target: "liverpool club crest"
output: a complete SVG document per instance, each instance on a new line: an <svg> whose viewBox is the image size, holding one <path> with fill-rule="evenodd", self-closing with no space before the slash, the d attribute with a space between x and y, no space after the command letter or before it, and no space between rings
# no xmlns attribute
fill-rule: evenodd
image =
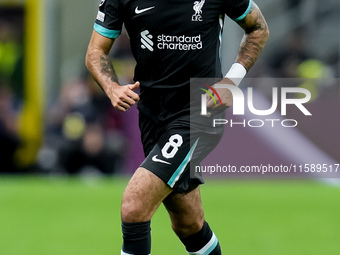
<svg viewBox="0 0 340 255"><path fill-rule="evenodd" d="M200 0L202 1L195 1L194 4L193 9L195 12L193 16L192 17L192 21L203 21L202 14L202 8L205 2L205 0Z"/></svg>

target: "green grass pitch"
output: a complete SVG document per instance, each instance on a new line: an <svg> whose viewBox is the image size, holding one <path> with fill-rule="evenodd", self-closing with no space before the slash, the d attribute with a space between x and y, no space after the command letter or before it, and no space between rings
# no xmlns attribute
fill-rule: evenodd
<svg viewBox="0 0 340 255"><path fill-rule="evenodd" d="M213 229L221 243L223 254L244 255L318 255L322 254L333 255L340 255L340 189L314 181L271 181L265 180L259 181L247 180L243 181L207 180L206 184L202 186L201 191L207 220ZM0 176L0 255L107 255L120 254L121 242L119 211L121 195L127 182L127 178L98 179L76 178L29 178ZM174 255L186 254L185 250L171 230L168 215L162 205L154 217L152 223L152 255Z"/></svg>

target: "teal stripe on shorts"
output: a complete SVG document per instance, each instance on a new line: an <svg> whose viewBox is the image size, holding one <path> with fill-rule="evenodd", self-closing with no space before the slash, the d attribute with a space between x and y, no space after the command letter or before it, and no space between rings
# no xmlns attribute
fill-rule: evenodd
<svg viewBox="0 0 340 255"><path fill-rule="evenodd" d="M186 167L190 161L192 157L194 151L197 145L199 138L198 138L188 153L183 161L179 166L171 177L167 184L168 184L172 189L180 177L181 175L184 171Z"/></svg>

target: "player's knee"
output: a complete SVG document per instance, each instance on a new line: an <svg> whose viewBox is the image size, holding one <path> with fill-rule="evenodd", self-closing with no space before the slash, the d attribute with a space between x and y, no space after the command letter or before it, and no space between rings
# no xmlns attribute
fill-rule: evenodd
<svg viewBox="0 0 340 255"><path fill-rule="evenodd" d="M173 222L172 224L172 228L173 230L180 239L182 239L194 234L200 231L203 225L203 222L196 220L198 221L193 221L187 222L183 221Z"/></svg>
<svg viewBox="0 0 340 255"><path fill-rule="evenodd" d="M122 202L121 211L121 217L124 222L137 222L146 221L145 216L143 213L143 211L141 205L138 203L133 203L128 201L124 201Z"/></svg>

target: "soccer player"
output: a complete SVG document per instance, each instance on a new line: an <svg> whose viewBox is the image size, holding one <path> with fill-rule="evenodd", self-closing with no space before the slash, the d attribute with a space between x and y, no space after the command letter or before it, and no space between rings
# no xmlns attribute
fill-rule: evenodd
<svg viewBox="0 0 340 255"><path fill-rule="evenodd" d="M174 231L182 242L189 254L207 254L216 255L221 254L221 249L217 238L205 220L200 196L199 185L203 183L201 175L190 176L190 163L199 163L217 144L221 137L221 132L197 133L197 139L189 140L190 126L190 100L188 92L191 77L219 77L220 83L237 85L254 63L261 52L268 38L269 34L266 22L257 5L251 0L189 0L167 1L145 0L101 0L86 58L86 65L95 79L105 92L116 109L124 112L137 103L140 114L139 123L144 151L146 158L131 178L123 194L121 212L123 238L122 255L137 254L150 254L151 250L150 219L162 202L169 214ZM114 41L120 35L123 23L130 38L132 52L137 62L135 69L134 84L120 84L108 55ZM222 76L219 52L221 31L225 14L237 22L245 32L236 60L226 77ZM231 91L219 88L218 93L221 97L221 104L216 108L225 109L232 104ZM207 107L212 110L217 107L208 100ZM140 95L134 92L140 86Z"/></svg>

